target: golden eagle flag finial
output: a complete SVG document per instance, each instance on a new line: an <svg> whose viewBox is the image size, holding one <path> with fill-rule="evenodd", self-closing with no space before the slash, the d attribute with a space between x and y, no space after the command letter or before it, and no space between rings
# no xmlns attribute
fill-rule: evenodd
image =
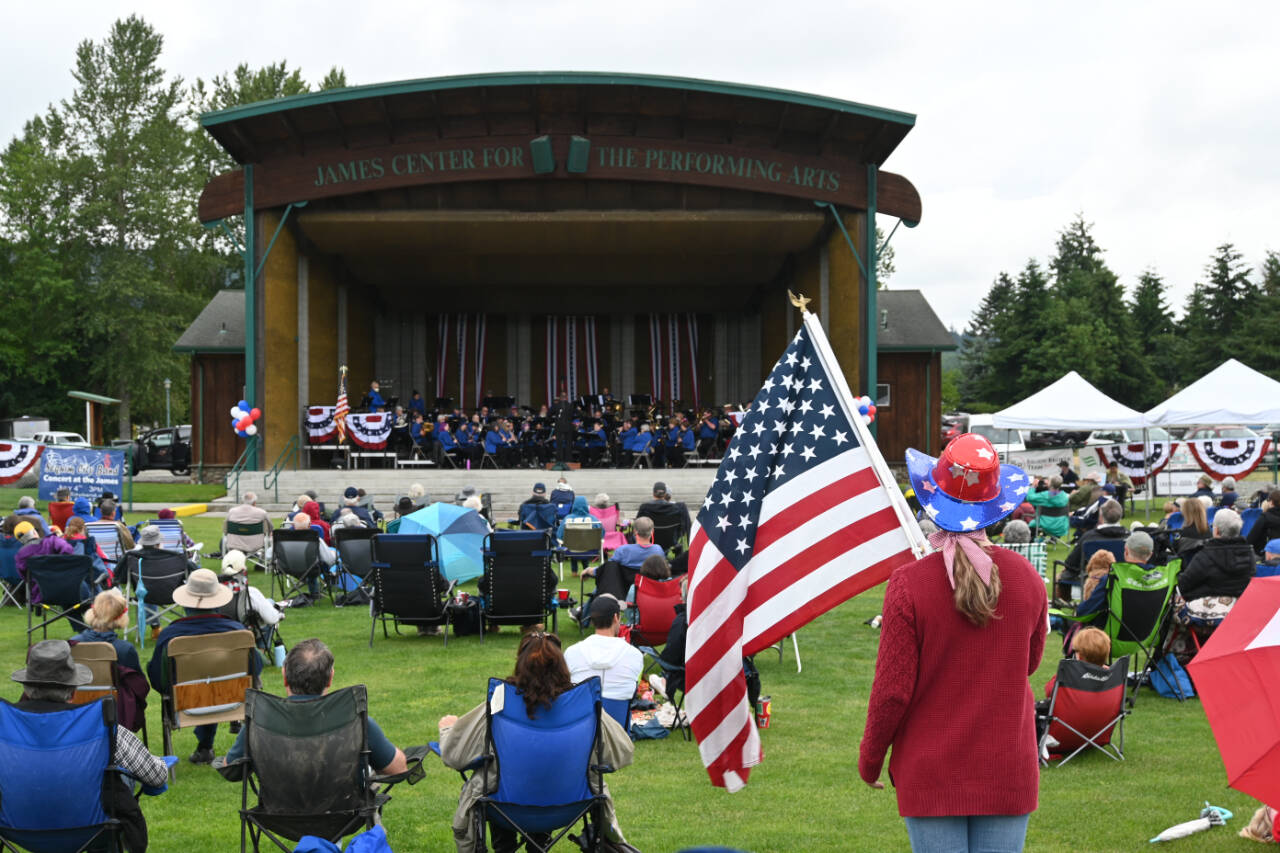
<svg viewBox="0 0 1280 853"><path fill-rule="evenodd" d="M808 313L808 303L812 301L811 299L802 295L798 296L789 289L787 290L791 304L801 310L802 314Z"/></svg>

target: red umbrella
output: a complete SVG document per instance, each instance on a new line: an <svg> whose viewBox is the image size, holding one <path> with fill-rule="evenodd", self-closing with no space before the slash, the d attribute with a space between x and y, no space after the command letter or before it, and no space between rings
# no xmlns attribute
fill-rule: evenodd
<svg viewBox="0 0 1280 853"><path fill-rule="evenodd" d="M1272 806L1280 805L1280 577L1255 578L1191 663L1190 672L1218 744L1230 786Z"/></svg>

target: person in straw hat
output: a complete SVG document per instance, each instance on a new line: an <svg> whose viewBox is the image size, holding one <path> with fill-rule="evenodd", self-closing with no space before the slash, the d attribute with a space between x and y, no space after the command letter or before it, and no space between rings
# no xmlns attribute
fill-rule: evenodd
<svg viewBox="0 0 1280 853"><path fill-rule="evenodd" d="M1047 632L1047 600L1043 581L1024 556L992 545L985 529L1010 515L1030 488L1030 480L1021 468L1001 464L989 440L977 434L963 434L947 445L938 459L909 449L906 458L910 481L926 513L939 529L927 539L936 551L894 570L886 589L878 657L859 757L859 775L870 786L877 789L886 753L891 745L890 775L913 850L969 850L970 838L983 838L983 851L1021 851L1030 813L1037 809L1039 776L1033 695L1027 679L1040 663Z"/></svg>
<svg viewBox="0 0 1280 853"><path fill-rule="evenodd" d="M71 700L77 686L88 684L93 677L89 668L72 660L70 645L64 640L43 640L33 645L28 652L26 666L12 674L12 680L23 685L23 694L15 707L30 713L53 713L74 708ZM168 768L164 760L151 754L132 732L122 726L117 726L112 763L149 788L158 788L167 782ZM104 800L109 799L114 816L122 823L124 847L131 853L140 853L147 848L147 828L145 819L128 783L119 774L111 773L104 782L103 791Z"/></svg>
<svg viewBox="0 0 1280 853"><path fill-rule="evenodd" d="M201 568L191 573L185 584L175 590L172 597L176 605L186 608L186 615L167 625L159 634L152 657L147 667L147 675L154 689L163 694L167 691L168 668L167 663L167 649L169 642L176 637L193 636L247 629L245 625L222 614L219 610L232 600L233 591L220 583L217 575L210 570ZM196 764L211 764L214 757L213 746L217 728L215 724L194 727L198 747L188 760ZM261 672L263 663L256 651L251 656L251 674L255 676Z"/></svg>

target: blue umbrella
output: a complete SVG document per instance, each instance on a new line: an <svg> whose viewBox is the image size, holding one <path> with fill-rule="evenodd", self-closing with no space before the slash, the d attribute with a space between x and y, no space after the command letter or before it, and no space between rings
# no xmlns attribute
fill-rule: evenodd
<svg viewBox="0 0 1280 853"><path fill-rule="evenodd" d="M481 576L483 572L483 541L490 528L477 511L452 504L438 502L429 505L402 518L398 534L430 534L436 536L439 546L442 573L447 579L461 582Z"/></svg>

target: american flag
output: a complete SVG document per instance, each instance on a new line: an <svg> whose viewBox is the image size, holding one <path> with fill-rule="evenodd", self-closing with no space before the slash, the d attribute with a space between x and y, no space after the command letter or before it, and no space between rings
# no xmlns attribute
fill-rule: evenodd
<svg viewBox="0 0 1280 853"><path fill-rule="evenodd" d="M346 376L347 370L345 366L340 369L340 386L334 412L334 416L337 433L337 444L343 443L346 439L346 419L349 412L349 408L346 384Z"/></svg>
<svg viewBox="0 0 1280 853"><path fill-rule="evenodd" d="M816 316L806 312L804 325L768 376L727 451L699 513L690 544L689 630L686 651L686 705L703 760L713 783L736 792L762 757L752 709L748 707L741 659L774 644L814 618L856 594L886 580L895 567L915 558L924 540L896 486L886 466L863 423Z"/></svg>

